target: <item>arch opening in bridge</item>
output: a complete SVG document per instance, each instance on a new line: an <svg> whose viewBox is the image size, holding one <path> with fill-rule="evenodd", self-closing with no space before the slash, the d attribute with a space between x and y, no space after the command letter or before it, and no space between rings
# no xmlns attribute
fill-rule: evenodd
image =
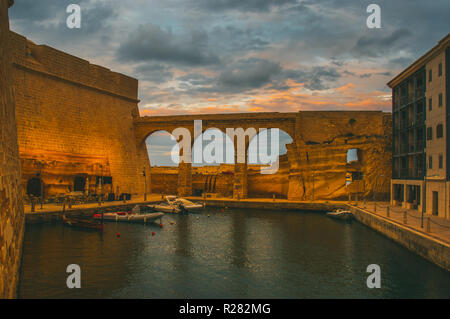
<svg viewBox="0 0 450 319"><path fill-rule="evenodd" d="M174 136L168 132L163 130L159 130L151 133L145 140L150 164L150 178L151 184L150 188L152 193L165 194L177 194L178 179L180 156L180 148Z"/></svg>
<svg viewBox="0 0 450 319"><path fill-rule="evenodd" d="M233 142L224 132L216 128L209 128L200 135L195 138L192 149L192 167L217 166L224 164L235 164L235 154Z"/></svg>
<svg viewBox="0 0 450 319"><path fill-rule="evenodd" d="M168 132L163 130L152 132L146 139L146 143L148 154L150 161L150 165L153 167L179 167L179 154L180 150L177 142L174 136Z"/></svg>
<svg viewBox="0 0 450 319"><path fill-rule="evenodd" d="M250 164L259 164L257 165L267 164L267 158L273 156L271 154L281 156L287 154L287 149L286 145L292 143L293 141L292 137L282 129L269 128L261 131L255 136L250 140L247 151L247 162ZM278 129L278 133L276 132Z"/></svg>
<svg viewBox="0 0 450 319"><path fill-rule="evenodd" d="M233 195L233 177L235 158L235 152L232 140L226 133L216 128L208 128L200 135L195 138L192 148L192 161L193 171L192 182L193 194L197 196L214 196L213 194L229 197Z"/></svg>
<svg viewBox="0 0 450 319"><path fill-rule="evenodd" d="M267 129L260 132L250 140L247 153L248 173L248 198L287 198L289 191L289 184L290 166L287 154L288 150L286 145L291 144L293 140L290 135L283 130L278 129L277 135L274 129ZM271 164L267 162L268 157L275 162ZM272 154L278 156L272 158ZM263 136L262 140L259 139Z"/></svg>

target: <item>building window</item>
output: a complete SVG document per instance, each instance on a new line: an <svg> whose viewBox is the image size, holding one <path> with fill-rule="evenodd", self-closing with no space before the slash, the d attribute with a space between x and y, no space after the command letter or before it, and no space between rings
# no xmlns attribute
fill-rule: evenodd
<svg viewBox="0 0 450 319"><path fill-rule="evenodd" d="M432 80L432 71L430 68L429 73L429 82L433 81Z"/></svg>
<svg viewBox="0 0 450 319"><path fill-rule="evenodd" d="M429 98L429 111L433 110L432 109L432 98Z"/></svg>
<svg viewBox="0 0 450 319"><path fill-rule="evenodd" d="M432 127L428 127L427 130L427 140L432 140Z"/></svg>
<svg viewBox="0 0 450 319"><path fill-rule="evenodd" d="M442 169L443 167L443 156L441 153L439 156L439 168Z"/></svg>
<svg viewBox="0 0 450 319"><path fill-rule="evenodd" d="M432 156L429 156L429 159L428 164L429 162L428 168L431 169L432 169Z"/></svg>
<svg viewBox="0 0 450 319"><path fill-rule="evenodd" d="M439 95L439 107L442 107L443 103L443 96L441 92Z"/></svg>
<svg viewBox="0 0 450 319"><path fill-rule="evenodd" d="M442 138L443 136L443 126L442 124L438 124L436 130L436 137L438 138Z"/></svg>
<svg viewBox="0 0 450 319"><path fill-rule="evenodd" d="M438 75L441 76L442 76L442 63L439 63L438 70Z"/></svg>

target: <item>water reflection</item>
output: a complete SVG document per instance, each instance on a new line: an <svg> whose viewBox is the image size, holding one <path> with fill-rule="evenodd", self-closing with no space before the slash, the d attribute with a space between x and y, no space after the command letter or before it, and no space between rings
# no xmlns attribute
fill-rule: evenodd
<svg viewBox="0 0 450 319"><path fill-rule="evenodd" d="M72 229L60 224L28 225L25 236L21 280L19 293L22 298L236 298L347 298L450 297L450 274L357 222L349 223L332 220L321 214L309 213L248 210L230 210L214 209L200 214L182 215L165 215L163 229L157 226L117 223L106 224L104 233ZM73 263L79 264L82 270L82 289L68 289L66 285L66 266ZM366 285L366 266L373 263L379 264L382 270L382 289L368 289Z"/></svg>
<svg viewBox="0 0 450 319"><path fill-rule="evenodd" d="M187 257L191 256L190 255L190 241L189 222L190 224L189 217L191 216L185 216L185 218L182 218L178 219L178 221L176 225L177 229L177 239L176 243L177 245L176 254L180 256Z"/></svg>
<svg viewBox="0 0 450 319"><path fill-rule="evenodd" d="M247 266L248 261L247 256L247 238L248 234L247 231L245 213L241 211L237 211L231 215L232 223L232 255L231 253L232 263L234 266L243 268Z"/></svg>

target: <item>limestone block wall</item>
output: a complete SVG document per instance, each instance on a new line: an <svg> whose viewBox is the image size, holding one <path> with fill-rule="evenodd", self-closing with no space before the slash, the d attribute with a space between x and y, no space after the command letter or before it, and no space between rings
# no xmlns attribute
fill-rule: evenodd
<svg viewBox="0 0 450 319"><path fill-rule="evenodd" d="M178 177L178 167L151 167L151 193L158 194L162 194L177 195Z"/></svg>
<svg viewBox="0 0 450 319"><path fill-rule="evenodd" d="M226 164L222 164L218 166L214 166L194 167L192 173L192 187L194 195L199 192L214 193L222 197L232 197L233 193L234 171L234 165Z"/></svg>
<svg viewBox="0 0 450 319"><path fill-rule="evenodd" d="M0 0L0 114L0 298L15 298L18 279L24 228L24 216L22 195L21 188L21 181L20 164L18 150L14 98L12 83L10 51L9 42L8 0Z"/></svg>
<svg viewBox="0 0 450 319"><path fill-rule="evenodd" d="M288 198L290 168L287 155L282 155L279 159L279 170L274 174L261 174L260 165L248 165L248 198L272 198L274 194L278 198Z"/></svg>
<svg viewBox="0 0 450 319"><path fill-rule="evenodd" d="M28 180L38 175L42 176L45 198L53 193L67 192L73 185L76 176L88 176L91 182L96 176L111 176L113 181L113 191L123 193L144 194L144 178L142 174L144 167L149 171L149 162L145 144L137 145L134 133L133 119L139 116L137 102L138 80L131 78L44 45L38 45L15 33L11 32L12 49L14 70L13 75L16 98L16 112L20 155L23 159L23 177L24 189Z"/></svg>

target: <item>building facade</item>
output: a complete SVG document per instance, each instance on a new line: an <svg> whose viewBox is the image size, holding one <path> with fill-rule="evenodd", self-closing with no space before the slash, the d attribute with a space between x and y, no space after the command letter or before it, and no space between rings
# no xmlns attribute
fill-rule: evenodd
<svg viewBox="0 0 450 319"><path fill-rule="evenodd" d="M450 218L450 168L449 145L448 141L450 134L450 106L448 102L449 90L450 46L450 33L439 42L439 43L387 84L392 88L392 115L393 125L392 160L391 204L397 206L416 209L427 214L431 214L446 218Z"/></svg>

